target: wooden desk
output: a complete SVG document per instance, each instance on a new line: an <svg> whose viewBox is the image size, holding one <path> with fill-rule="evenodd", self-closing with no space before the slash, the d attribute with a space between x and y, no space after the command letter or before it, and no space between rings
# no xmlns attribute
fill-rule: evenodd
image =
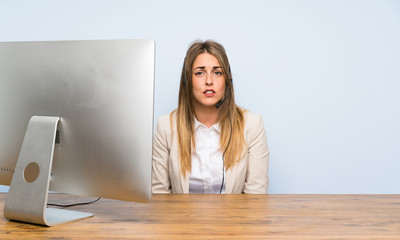
<svg viewBox="0 0 400 240"><path fill-rule="evenodd" d="M80 211L86 211L94 213L94 217L53 227L45 227L10 221L4 218L1 210L0 225L0 239L15 238L23 239L64 238L107 239L129 238L146 239L400 239L400 195L154 195L151 203L144 204L103 199L96 203L89 205L69 208ZM90 199L61 194L50 194L49 202L65 203ZM0 197L0 208L3 208L6 194L2 193Z"/></svg>

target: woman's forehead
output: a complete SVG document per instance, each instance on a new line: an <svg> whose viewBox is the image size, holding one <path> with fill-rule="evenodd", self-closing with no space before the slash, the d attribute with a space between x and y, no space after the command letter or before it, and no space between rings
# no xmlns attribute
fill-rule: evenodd
<svg viewBox="0 0 400 240"><path fill-rule="evenodd" d="M208 53L201 53L203 54L199 54L195 59L195 60L193 64L193 68L197 68L201 67L202 68L207 67L211 67L215 68L216 67L220 67L220 64L217 58L214 56Z"/></svg>

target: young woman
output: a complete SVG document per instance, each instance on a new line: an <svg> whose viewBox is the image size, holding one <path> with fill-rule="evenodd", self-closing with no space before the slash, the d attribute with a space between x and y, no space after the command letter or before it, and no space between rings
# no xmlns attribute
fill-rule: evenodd
<svg viewBox="0 0 400 240"><path fill-rule="evenodd" d="M153 156L152 189L153 193L266 193L268 189L268 172L269 152L263 122L260 116L238 107L235 103L232 76L228 59L223 46L213 41L196 41L189 47L183 65L180 84L178 108L170 114L159 118L155 133L153 145Z"/></svg>

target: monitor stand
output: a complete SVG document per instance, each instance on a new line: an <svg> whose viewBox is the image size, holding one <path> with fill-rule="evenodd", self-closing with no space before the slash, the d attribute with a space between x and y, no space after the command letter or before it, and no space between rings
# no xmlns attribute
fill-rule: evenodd
<svg viewBox="0 0 400 240"><path fill-rule="evenodd" d="M53 158L57 127L59 121L59 117L33 116L29 122L18 159L4 208L4 216L9 219L19 221L48 226L52 226L80 219L93 216L93 214L54 208L47 208L47 203L50 177Z"/></svg>

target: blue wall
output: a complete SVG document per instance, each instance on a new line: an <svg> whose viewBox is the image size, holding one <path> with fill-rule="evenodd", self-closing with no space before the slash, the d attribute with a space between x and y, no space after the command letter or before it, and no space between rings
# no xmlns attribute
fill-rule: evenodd
<svg viewBox="0 0 400 240"><path fill-rule="evenodd" d="M153 38L157 44L156 73L155 121L160 115L167 114L177 106L178 84L184 55L189 44L196 39L215 39L226 47L231 62L236 95L238 104L263 116L271 151L270 164L270 193L400 193L400 1L381 0L289 1L244 1L226 0L184 1L72 0L38 0L34 1L0 0L0 41L99 39L138 38Z"/></svg>

